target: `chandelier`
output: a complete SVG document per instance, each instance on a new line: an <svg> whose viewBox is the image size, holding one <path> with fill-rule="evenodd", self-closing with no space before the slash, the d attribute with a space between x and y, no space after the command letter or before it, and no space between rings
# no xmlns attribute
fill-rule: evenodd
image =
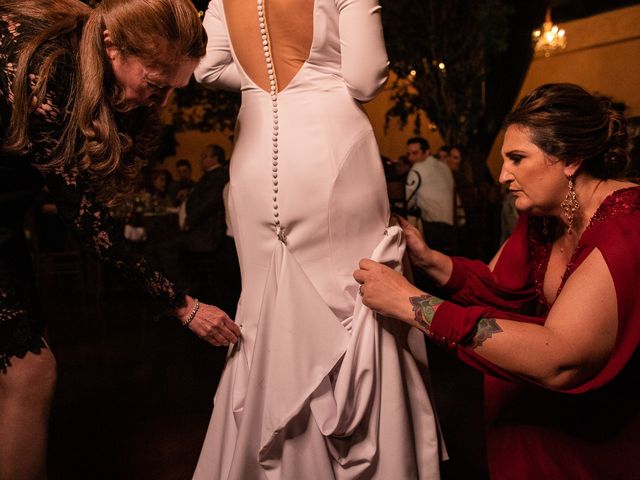
<svg viewBox="0 0 640 480"><path fill-rule="evenodd" d="M550 6L548 6L546 12L545 20L541 29L535 30L532 35L532 39L534 43L534 48L536 52L543 52L545 57L549 57L552 51L565 48L566 46L566 33L564 29L560 29L557 25L553 24L551 17L551 11Z"/></svg>

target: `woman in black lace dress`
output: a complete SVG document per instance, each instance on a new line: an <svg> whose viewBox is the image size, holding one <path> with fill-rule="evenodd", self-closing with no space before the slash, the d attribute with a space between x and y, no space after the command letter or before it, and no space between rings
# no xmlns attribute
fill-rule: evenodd
<svg viewBox="0 0 640 480"><path fill-rule="evenodd" d="M0 479L44 478L48 413L56 378L54 357L42 338L44 319L38 315L34 300L34 285L28 248L23 232L24 214L45 184L55 199L61 217L100 260L111 265L170 310L200 336L217 346L237 341L239 329L219 308L199 304L140 258L130 253L117 235L104 203L126 192L137 172L135 133L154 104L163 104L173 89L186 85L197 63L205 53L206 35L190 0L104 0L93 10L77 0L3 0L0 6L0 131L3 137L0 158Z"/></svg>

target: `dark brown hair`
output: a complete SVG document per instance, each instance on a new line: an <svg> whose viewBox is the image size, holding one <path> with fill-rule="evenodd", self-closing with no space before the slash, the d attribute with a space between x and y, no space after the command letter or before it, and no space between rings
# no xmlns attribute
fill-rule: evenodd
<svg viewBox="0 0 640 480"><path fill-rule="evenodd" d="M416 143L420 145L421 150L426 152L426 151L430 149L430 145L428 141L428 140L423 137L412 137L408 139L406 143L407 145Z"/></svg>
<svg viewBox="0 0 640 480"><path fill-rule="evenodd" d="M601 179L623 178L629 166L630 160L628 152L628 135L624 116L610 107L609 103L594 96L578 85L565 83L543 85L535 89L521 100L512 112L506 117L503 126L518 125L526 128L533 143L546 153L568 164L583 160L581 169L590 176Z"/></svg>
<svg viewBox="0 0 640 480"><path fill-rule="evenodd" d="M121 192L130 190L133 178L139 173L135 163L123 161L123 155L130 152L132 141L128 133L118 128L113 112L117 107L120 90L114 81L105 54L103 32L107 28L115 45L126 55L136 56L161 68L169 69L182 58L200 59L205 54L207 37L196 10L190 0L104 0L93 10L77 0L3 0L0 12L36 29L37 33L26 40L20 52L14 86L15 101L6 140L3 146L5 153L26 154L29 148L29 122L34 110L33 98L37 98L36 107L44 101L47 91L47 83L55 73L57 60L63 58L71 59L73 65L71 74L69 104L60 106L68 112L61 139L50 161L37 167L45 171L66 166L77 166L78 171L91 176L100 199L108 199ZM41 60L37 72L30 72L36 53ZM34 88L30 88L29 73L35 73L39 80ZM50 42L56 38L63 38L67 41Z"/></svg>
<svg viewBox="0 0 640 480"><path fill-rule="evenodd" d="M207 145L207 146L205 151L210 155L215 156L220 164L224 165L226 162L226 153L224 149L220 145L214 144Z"/></svg>

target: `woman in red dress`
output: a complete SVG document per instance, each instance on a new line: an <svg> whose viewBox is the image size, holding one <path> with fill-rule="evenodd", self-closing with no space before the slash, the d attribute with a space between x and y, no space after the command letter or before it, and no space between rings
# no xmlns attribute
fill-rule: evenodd
<svg viewBox="0 0 640 480"><path fill-rule="evenodd" d="M506 120L500 180L515 197L515 206L521 213L517 228L489 265L461 258L452 258L430 249L407 222L402 221L413 265L425 272L433 283L427 294L409 283L404 277L380 264L364 259L353 276L360 282L365 304L385 315L397 318L422 330L430 340L455 352L462 360L485 373L485 408L487 444L491 479L557 479L640 478L640 464L635 458L640 450L640 411L638 345L640 322L640 187L624 179L628 160L625 118L575 84L550 84L539 87L523 99Z"/></svg>

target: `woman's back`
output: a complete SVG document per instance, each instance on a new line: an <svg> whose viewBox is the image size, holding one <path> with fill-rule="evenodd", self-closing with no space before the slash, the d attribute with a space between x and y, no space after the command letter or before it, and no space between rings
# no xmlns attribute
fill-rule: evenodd
<svg viewBox="0 0 640 480"><path fill-rule="evenodd" d="M350 96L361 101L371 100L385 83L388 63L379 17L380 8L376 0L259 0L212 0L204 23L210 33L208 54L196 70L196 79L202 83L212 83L232 89L241 89L245 92L258 88L261 93L270 92L270 72L275 76L277 93L291 86L323 90L330 84L336 87L346 87ZM272 61L272 72L268 71L266 54L268 48ZM264 21L261 25L259 11L263 13Z"/></svg>
<svg viewBox="0 0 640 480"><path fill-rule="evenodd" d="M269 79L265 59L264 43L262 38L263 30L267 36L278 82L278 90L285 88L308 59L313 38L313 26L314 0L272 0L264 4L264 16L266 21L263 28L259 19L256 0L225 0L224 8L230 39L240 65L253 82L265 91L269 90Z"/></svg>

